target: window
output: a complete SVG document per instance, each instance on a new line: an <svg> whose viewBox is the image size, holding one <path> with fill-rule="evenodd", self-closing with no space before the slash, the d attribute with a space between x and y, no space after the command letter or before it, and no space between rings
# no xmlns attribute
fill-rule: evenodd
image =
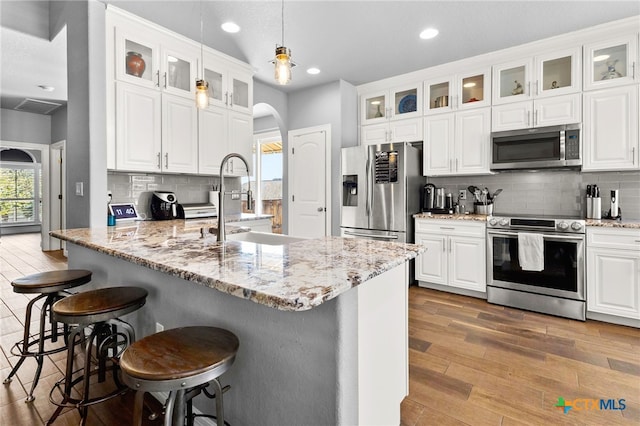
<svg viewBox="0 0 640 426"><path fill-rule="evenodd" d="M17 149L3 149L0 153L0 221L3 225L10 224L39 224L41 220L40 202L41 198L41 179L40 166L30 153Z"/></svg>

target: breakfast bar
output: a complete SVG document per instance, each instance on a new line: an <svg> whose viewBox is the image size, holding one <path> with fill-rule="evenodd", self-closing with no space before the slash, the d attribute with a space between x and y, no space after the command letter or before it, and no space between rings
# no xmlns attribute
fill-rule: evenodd
<svg viewBox="0 0 640 426"><path fill-rule="evenodd" d="M110 227L53 231L52 235L68 242L69 267L93 270L92 287L131 285L143 287L149 291L146 306L128 317L139 338L152 334L158 329L198 325L222 327L236 334L241 342L234 367L222 376L221 383L232 387L225 395L225 418L233 425L275 425L400 424L400 402L408 393L408 332L407 323L408 261L425 250L422 246L335 237L304 240L274 235L260 242L253 242L248 229L227 227L227 242L216 242L214 222L173 220L156 222L134 222ZM196 399L195 406L209 412L209 401Z"/></svg>

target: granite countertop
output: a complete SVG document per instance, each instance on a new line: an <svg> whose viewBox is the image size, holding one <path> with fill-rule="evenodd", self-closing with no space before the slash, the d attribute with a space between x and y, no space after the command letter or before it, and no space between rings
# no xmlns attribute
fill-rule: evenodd
<svg viewBox="0 0 640 426"><path fill-rule="evenodd" d="M270 219L274 217L273 215L264 214L242 213L236 214L225 214L225 222L235 222L248 221L264 219ZM213 219L217 221L217 218Z"/></svg>
<svg viewBox="0 0 640 426"><path fill-rule="evenodd" d="M416 219L437 219L444 220L442 219L451 220L463 220L470 221L487 222L487 215L477 214L441 214L421 213L417 213L412 216Z"/></svg>
<svg viewBox="0 0 640 426"><path fill-rule="evenodd" d="M586 225L592 227L600 227L621 228L636 229L640 229L640 220L638 219L621 220L621 221L616 220L604 219L586 219Z"/></svg>
<svg viewBox="0 0 640 426"><path fill-rule="evenodd" d="M202 227L215 228L215 220L193 220L182 220L131 222L110 227L75 229L52 231L51 236L140 265L207 286L229 294L284 311L302 311L310 309L336 297L354 287L423 253L427 249L418 245L334 237L311 239L277 246L238 241L217 242L214 235L200 232ZM227 233L245 232L249 229L227 226Z"/></svg>

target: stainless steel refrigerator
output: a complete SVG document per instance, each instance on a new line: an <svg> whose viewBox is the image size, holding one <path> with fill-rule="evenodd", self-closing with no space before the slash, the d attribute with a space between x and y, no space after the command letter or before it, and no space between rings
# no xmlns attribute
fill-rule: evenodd
<svg viewBox="0 0 640 426"><path fill-rule="evenodd" d="M342 192L341 205L341 235L345 237L353 237L402 242L414 242L414 231L412 215L420 211L420 189L424 184L422 173L422 152L420 147L407 143L384 144L343 148L341 155Z"/></svg>

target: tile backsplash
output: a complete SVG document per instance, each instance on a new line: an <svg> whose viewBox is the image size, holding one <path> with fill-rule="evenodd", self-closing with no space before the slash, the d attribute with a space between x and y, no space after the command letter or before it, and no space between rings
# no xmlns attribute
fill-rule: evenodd
<svg viewBox="0 0 640 426"><path fill-rule="evenodd" d="M503 172L492 175L480 176L427 178L427 182L445 188L445 193L451 192L455 201L459 190L466 190L471 184L481 188L487 187L491 193L500 188L504 191L495 199L494 214L506 213L537 214L565 216L586 216L586 206L585 197L587 184L596 184L600 189L602 201L603 217L609 209L610 190L619 189L619 202L623 219L640 219L640 172L596 172L586 173L575 171L558 170L529 172L523 171ZM467 211L473 212L473 197L467 190L467 200L463 202Z"/></svg>
<svg viewBox="0 0 640 426"><path fill-rule="evenodd" d="M107 188L112 194L112 202L135 202L141 212L148 209L149 193L158 190L175 192L179 204L203 203L208 202L208 193L214 185L219 185L219 176L171 175L113 172L108 172ZM225 201L225 213L235 213L241 211L241 202L227 197ZM241 179L237 177L225 177L225 188L228 191L241 189Z"/></svg>

